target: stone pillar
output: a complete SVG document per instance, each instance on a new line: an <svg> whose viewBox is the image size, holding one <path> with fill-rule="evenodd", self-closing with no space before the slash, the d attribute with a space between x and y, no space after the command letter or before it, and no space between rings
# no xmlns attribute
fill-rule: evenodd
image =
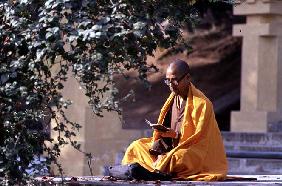
<svg viewBox="0 0 282 186"><path fill-rule="evenodd" d="M97 117L92 111L87 102L88 98L84 94L82 89L79 89L79 83L69 74L69 79L64 85L63 94L65 99L69 99L73 101L73 103L66 111L66 115L71 121L79 123L82 127L76 139L81 145L81 150L92 154L93 156L91 167L94 175L102 175L104 170L104 166L115 164L118 157L132 141L144 135L144 130L129 130L123 129L121 120L117 113L113 112L107 112L103 113L104 117ZM76 150L69 145L62 148L60 160L59 161L62 165L64 170L64 174L70 176L90 176L91 174L87 163L87 159L84 154ZM58 174L58 173L55 167L54 168L55 173ZM52 136L54 137L57 135L53 133Z"/></svg>
<svg viewBox="0 0 282 186"><path fill-rule="evenodd" d="M242 56L241 85L241 107L239 112L231 112L231 131L242 132L267 132L267 125L270 123L274 123L282 121L282 0L245 0L243 1L238 1L234 6L234 15L246 15L246 24L238 25L234 25L233 30L233 36L243 36Z"/></svg>

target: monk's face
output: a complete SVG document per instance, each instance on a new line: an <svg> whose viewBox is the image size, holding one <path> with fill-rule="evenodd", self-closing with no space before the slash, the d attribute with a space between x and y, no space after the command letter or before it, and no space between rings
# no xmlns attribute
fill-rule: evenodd
<svg viewBox="0 0 282 186"><path fill-rule="evenodd" d="M177 69L171 68L169 67L166 72L166 83L170 88L171 91L178 95L188 94L185 91L187 87L190 82L189 74L185 73L183 73L177 72Z"/></svg>

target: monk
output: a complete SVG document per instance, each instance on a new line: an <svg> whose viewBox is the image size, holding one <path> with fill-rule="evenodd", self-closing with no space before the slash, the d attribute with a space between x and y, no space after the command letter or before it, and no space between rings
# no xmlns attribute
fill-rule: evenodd
<svg viewBox="0 0 282 186"><path fill-rule="evenodd" d="M190 69L187 63L182 60L176 60L169 65L166 72L166 78L165 82L170 88L172 92L163 106L158 119L158 123L166 126L170 129L165 132L154 130L152 138L144 138L134 141L126 150L122 163L124 165L135 163L139 164L150 172L160 171L164 173L172 174L175 179L180 179L200 181L213 181L224 180L226 176L228 167L222 138L215 117L211 101L199 90L191 83ZM171 138L173 141L172 148L167 152L160 154L155 154L150 151L157 140L163 138Z"/></svg>

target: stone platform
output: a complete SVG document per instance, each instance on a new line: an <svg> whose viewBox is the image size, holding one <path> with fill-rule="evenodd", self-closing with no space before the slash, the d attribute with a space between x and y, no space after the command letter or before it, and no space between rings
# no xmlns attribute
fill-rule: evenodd
<svg viewBox="0 0 282 186"><path fill-rule="evenodd" d="M282 134L279 130L279 132L257 133L251 133L229 132L222 132L224 142L229 164L229 174L246 174L250 175L254 174L258 174L262 175L267 174L282 174L282 147L281 143L282 139Z"/></svg>
<svg viewBox="0 0 282 186"><path fill-rule="evenodd" d="M179 186L186 185L196 186L199 185L236 185L282 185L282 175L232 175L232 177L237 177L237 179L231 178L225 181L215 182L211 182L189 181L134 181L114 180L110 180L106 178L108 177L96 176L72 177L68 177L64 178L64 183L70 185L88 185L105 186L109 186L120 185L129 186L133 185L142 186L169 185ZM59 185L63 182L61 178L51 177L43 177L45 178L40 177L35 179L35 185Z"/></svg>

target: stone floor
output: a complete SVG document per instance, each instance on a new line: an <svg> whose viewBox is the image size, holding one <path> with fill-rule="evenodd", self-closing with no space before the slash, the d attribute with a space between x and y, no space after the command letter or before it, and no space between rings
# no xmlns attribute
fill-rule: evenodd
<svg viewBox="0 0 282 186"><path fill-rule="evenodd" d="M282 185L282 175L230 175L230 179L225 181L217 182L210 182L188 181L131 181L115 180L111 180L106 177L98 176L71 177L64 178L64 182L70 185L87 185L108 186L112 186L121 185L126 186L137 185L141 186L160 185L169 185L178 186L189 185L193 186L202 185L240 185ZM56 177L37 177L34 183L37 185L61 185L63 179ZM235 176L238 179L234 179Z"/></svg>

